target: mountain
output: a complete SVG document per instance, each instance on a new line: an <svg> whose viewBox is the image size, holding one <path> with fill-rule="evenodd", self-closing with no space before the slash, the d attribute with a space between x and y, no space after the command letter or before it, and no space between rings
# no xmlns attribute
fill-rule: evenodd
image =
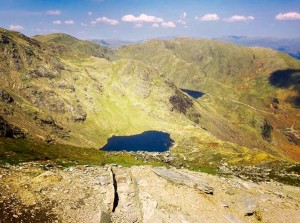
<svg viewBox="0 0 300 223"><path fill-rule="evenodd" d="M114 49L116 49L122 46L127 45L135 44L143 41L135 41L137 42L129 41L125 41L113 39L93 39L89 41L102 45L103 46L104 46Z"/></svg>
<svg viewBox="0 0 300 223"><path fill-rule="evenodd" d="M183 92L172 83L164 79L158 71L145 63L130 59L108 60L112 57L117 57L114 52L108 50L110 57L105 56L101 58L93 56L95 52L89 50L93 44L76 39L63 34L56 34L36 37L32 39L16 32L1 30L1 82L0 86L2 94L1 105L1 116L10 129L20 129L27 139L84 147L101 148L112 135L129 135L136 134L149 130L156 130L170 133L171 137L176 143L176 149L188 151L195 147L199 148L205 148L201 153L206 160L219 159L217 155L212 155L207 147L212 145L216 154L223 153L234 157L246 152L254 155L264 153L258 150L251 151L240 148L240 146L221 141L197 125L200 116L197 102ZM83 43L88 47L86 51L78 50L75 46L82 46ZM2 136L11 137L4 128ZM235 155L231 155L233 151L238 151ZM272 156L266 155L268 157L273 160Z"/></svg>
<svg viewBox="0 0 300 223"><path fill-rule="evenodd" d="M72 56L76 55L81 56L81 55L92 56L101 58L105 58L109 60L113 60L113 52L110 48L88 41L83 41L69 35L60 33L59 33L54 34L42 35L33 36L32 39L36 40L43 43L48 46L48 49L51 49L55 53L61 55L65 55L69 57Z"/></svg>
<svg viewBox="0 0 300 223"><path fill-rule="evenodd" d="M299 106L299 72L300 64L298 60L292 58L287 55L270 49L242 47L219 41L183 38L169 41L154 40L139 44L122 47L116 51L119 57L142 61L158 70L162 76L172 82L181 89L187 89L205 93L202 97L197 100L201 116L199 120L199 125L220 139L238 144L250 148L260 148L271 153L277 150L295 159L299 159Z"/></svg>
<svg viewBox="0 0 300 223"><path fill-rule="evenodd" d="M217 38L217 40L221 40L227 42L233 43L239 45L245 46L264 47L271 48L288 54L293 57L297 59L300 59L300 38L285 38L257 37L235 36L224 36L220 38Z"/></svg>
<svg viewBox="0 0 300 223"><path fill-rule="evenodd" d="M1 29L0 34L1 61L0 72L0 113L2 125L0 131L4 145L12 145L5 138L26 138L21 140L32 140L35 144L23 144L23 151L29 146L28 153L34 148L41 148L36 143L53 143L61 145L67 152L71 149L62 145L81 147L84 154L90 154L85 148L102 148L111 136L124 136L133 135L152 130L161 131L169 134L174 143L171 150L181 161L196 166L212 163L216 165L223 160L232 163L254 164L282 160L299 160L299 76L300 62L284 54L269 49L241 47L219 41L190 39L179 39L167 41L157 40L122 47L115 51L88 41L83 41L64 34L53 34L29 38L19 33ZM9 159L11 153L20 153L20 148L13 151L6 151L8 147L1 147L0 153ZM198 99L189 95L190 90L205 93ZM69 154L65 152L62 156L77 157L73 153ZM51 156L42 149L37 152Z"/></svg>

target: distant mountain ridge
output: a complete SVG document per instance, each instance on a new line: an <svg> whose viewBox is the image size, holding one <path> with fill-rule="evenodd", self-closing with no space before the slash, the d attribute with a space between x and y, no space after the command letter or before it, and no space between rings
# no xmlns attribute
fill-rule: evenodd
<svg viewBox="0 0 300 223"><path fill-rule="evenodd" d="M112 48L112 49L116 49L125 45L129 45L134 44L139 42L143 42L141 41L131 41L112 39L90 39L92 40L88 40L94 43L100 44L100 45Z"/></svg>
<svg viewBox="0 0 300 223"><path fill-rule="evenodd" d="M253 47L251 46L264 47L271 48L288 54L293 57L297 59L300 59L300 37L294 38L287 38L265 37L256 37L236 36L223 36L219 38L214 38L217 40L221 40L227 42L233 43L239 45Z"/></svg>
<svg viewBox="0 0 300 223"><path fill-rule="evenodd" d="M232 35L227 35L229 36L224 36L216 38L211 38L214 40L220 40L226 42L232 43L238 45L252 47L258 47L271 48L271 49L286 53L291 56L295 58L300 60L300 37L292 38L288 38L266 37L252 37ZM114 49L117 49L123 46L135 44L145 42L150 40L148 39L136 41L121 40L115 39L92 39L88 40L94 43ZM153 39L164 40L173 40L182 37L176 36L168 36L166 37L158 37ZM193 39L203 39L198 37L193 37Z"/></svg>
<svg viewBox="0 0 300 223"><path fill-rule="evenodd" d="M100 44L100 45L108 47L113 49L117 49L123 46L136 44L145 42L153 39L162 40L172 40L177 38L181 38L181 36L162 36L164 37L159 37L148 39L134 40L128 40L110 39L93 39L87 40L95 43Z"/></svg>

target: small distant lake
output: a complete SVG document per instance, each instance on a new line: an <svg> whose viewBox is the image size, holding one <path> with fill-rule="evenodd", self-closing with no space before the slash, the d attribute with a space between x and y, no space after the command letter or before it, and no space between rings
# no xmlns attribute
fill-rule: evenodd
<svg viewBox="0 0 300 223"><path fill-rule="evenodd" d="M179 89L182 91L186 93L190 96L196 99L197 99L203 96L205 93L198 91L189 90L185 89Z"/></svg>
<svg viewBox="0 0 300 223"><path fill-rule="evenodd" d="M123 150L128 151L132 151L136 152L136 151L159 152L163 152L168 151L174 142L170 137L170 134L158 131L146 131L140 134L128 136L113 136L109 138L107 143L103 148L102 146L101 150L108 151L121 151Z"/></svg>

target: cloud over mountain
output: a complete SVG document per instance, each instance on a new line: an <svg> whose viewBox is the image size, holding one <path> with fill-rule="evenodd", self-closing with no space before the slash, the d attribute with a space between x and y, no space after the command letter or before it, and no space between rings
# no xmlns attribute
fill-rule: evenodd
<svg viewBox="0 0 300 223"><path fill-rule="evenodd" d="M300 20L300 13L296 12L290 12L286 13L280 13L275 16L275 19L278 20Z"/></svg>
<svg viewBox="0 0 300 223"><path fill-rule="evenodd" d="M9 30L15 30L13 31L23 30L24 28L20 25L10 25L9 28Z"/></svg>
<svg viewBox="0 0 300 223"><path fill-rule="evenodd" d="M164 22L160 24L162 25L161 26L164 28L174 28L177 26L172 22Z"/></svg>
<svg viewBox="0 0 300 223"><path fill-rule="evenodd" d="M112 19L110 19L106 17L100 17L96 19L91 22L91 23L95 25L95 24L99 23L103 23L111 25L118 25L119 23L119 21Z"/></svg>
<svg viewBox="0 0 300 223"><path fill-rule="evenodd" d="M252 16L251 16L235 15L228 18L225 18L224 21L229 22L246 22L253 21L255 18Z"/></svg>
<svg viewBox="0 0 300 223"><path fill-rule="evenodd" d="M201 17L195 17L195 19L197 19L201 21L216 21L220 19L220 18L217 14L213 13L215 14L207 14Z"/></svg>
<svg viewBox="0 0 300 223"><path fill-rule="evenodd" d="M130 15L126 15L122 17L122 21L126 22L139 23L161 23L165 21L161 18L153 16L149 15L151 16L144 14L142 14L136 17L137 16L132 15L128 14Z"/></svg>

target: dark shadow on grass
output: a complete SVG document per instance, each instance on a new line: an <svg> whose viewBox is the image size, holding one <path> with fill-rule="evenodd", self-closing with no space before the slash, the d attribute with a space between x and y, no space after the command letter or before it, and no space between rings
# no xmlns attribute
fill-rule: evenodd
<svg viewBox="0 0 300 223"><path fill-rule="evenodd" d="M287 97L287 101L295 106L295 107L300 108L300 70L298 69L288 69L284 70L279 70L272 73L269 78L269 82L274 86L279 88L286 89L290 88L295 91L296 91L297 94L293 96Z"/></svg>

